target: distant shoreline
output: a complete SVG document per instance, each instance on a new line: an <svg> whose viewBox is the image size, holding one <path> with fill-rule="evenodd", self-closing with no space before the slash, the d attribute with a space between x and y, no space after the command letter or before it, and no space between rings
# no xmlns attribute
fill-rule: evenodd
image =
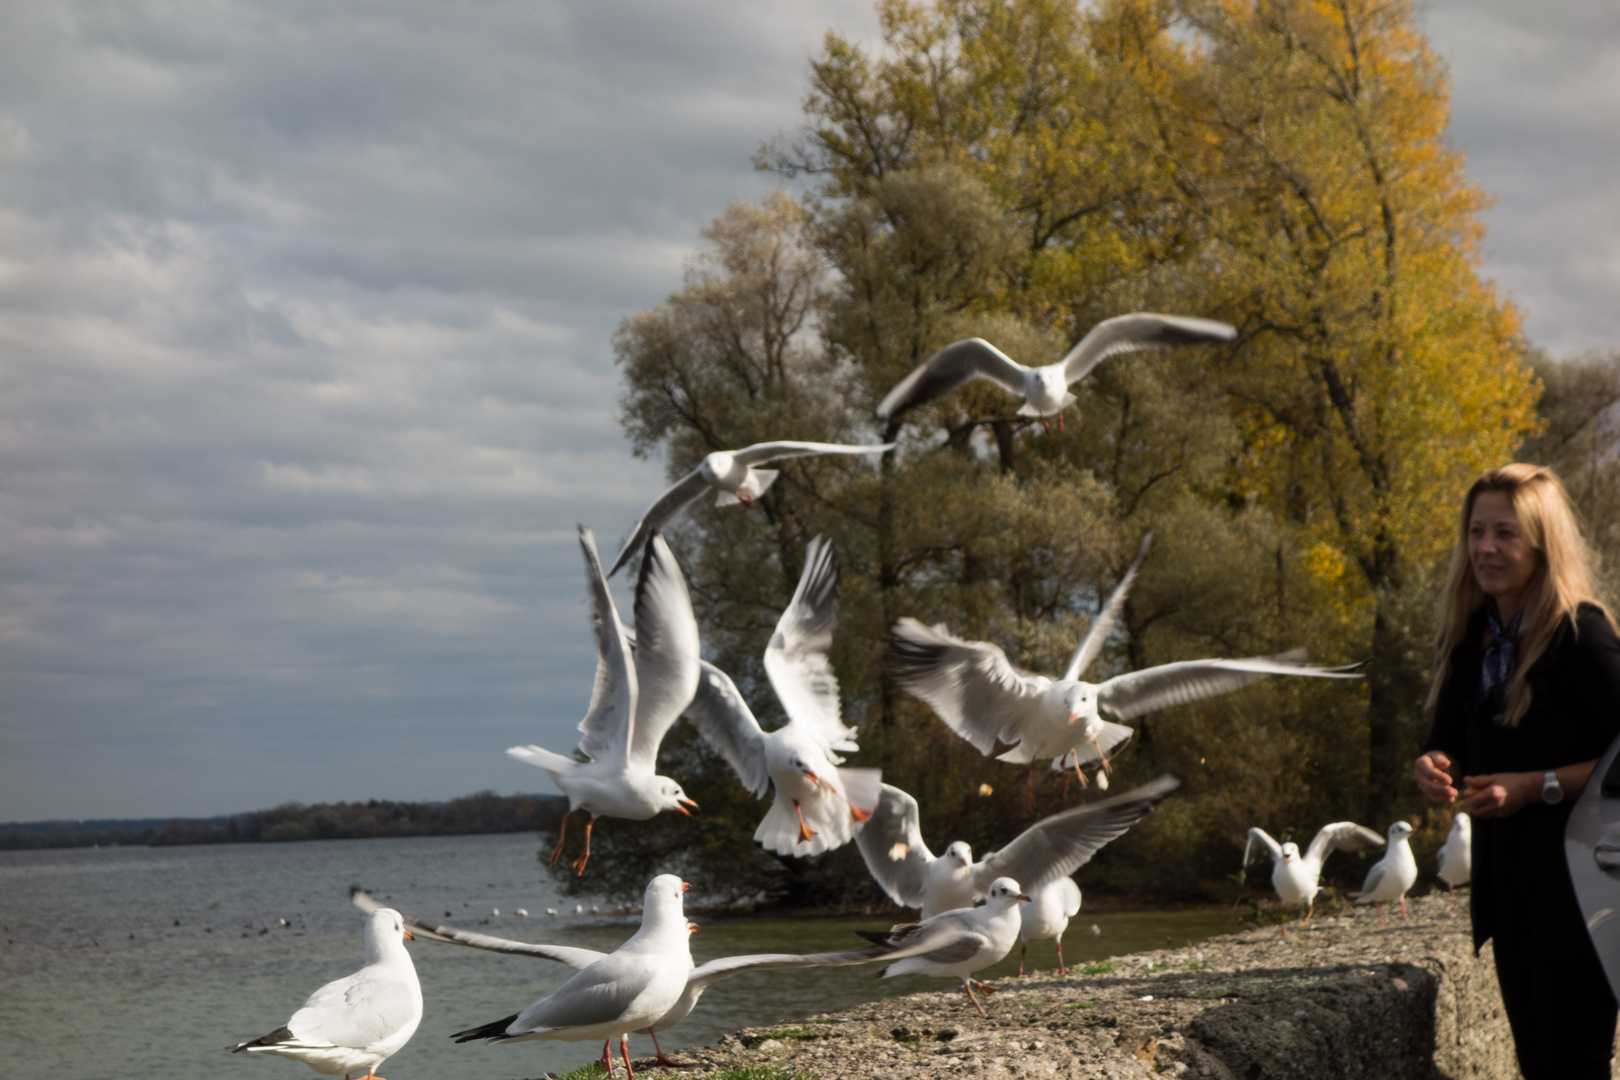
<svg viewBox="0 0 1620 1080"><path fill-rule="evenodd" d="M164 846L233 843L276 843L315 840L537 832L552 826L567 802L562 796L522 795L502 796L486 791L444 802L402 802L379 800L314 804L289 803L270 809L204 819L117 819L0 823L0 850L56 849L101 846Z"/></svg>

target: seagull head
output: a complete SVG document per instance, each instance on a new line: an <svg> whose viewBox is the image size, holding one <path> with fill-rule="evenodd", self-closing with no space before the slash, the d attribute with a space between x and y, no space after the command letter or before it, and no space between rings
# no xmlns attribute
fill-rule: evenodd
<svg viewBox="0 0 1620 1080"><path fill-rule="evenodd" d="M683 894L690 886L676 874L661 874L654 877L647 886L644 894L643 915L643 926L652 925L667 930L678 927L684 930L687 922L682 912Z"/></svg>
<svg viewBox="0 0 1620 1080"><path fill-rule="evenodd" d="M1300 858L1300 853L1297 844L1291 842L1281 844L1281 861L1285 863L1290 863Z"/></svg>
<svg viewBox="0 0 1620 1080"><path fill-rule="evenodd" d="M1083 721L1088 730L1098 718L1098 706L1095 689L1092 685L1085 683L1076 683L1065 692L1064 701L1068 714L1068 724L1073 725Z"/></svg>
<svg viewBox="0 0 1620 1080"><path fill-rule="evenodd" d="M405 928L402 915L396 910L388 908L380 908L370 914L367 919L364 935L366 960L370 963L384 956L406 954L402 942L415 939Z"/></svg>
<svg viewBox="0 0 1620 1080"><path fill-rule="evenodd" d="M1471 837L1471 817L1466 813L1458 813L1455 817L1450 831L1466 839Z"/></svg>
<svg viewBox="0 0 1620 1080"><path fill-rule="evenodd" d="M658 777L658 788L657 801L659 810L675 810L686 816L691 816L685 807L689 806L696 810L698 804L689 798L678 783L666 777Z"/></svg>
<svg viewBox="0 0 1620 1080"><path fill-rule="evenodd" d="M948 846L943 857L948 860L954 860L962 867L969 867L972 863L972 848L967 842L957 841Z"/></svg>
<svg viewBox="0 0 1620 1080"><path fill-rule="evenodd" d="M1389 845L1393 845L1404 840L1411 835L1414 830L1410 824L1404 821L1397 821L1390 826L1387 833Z"/></svg>
<svg viewBox="0 0 1620 1080"><path fill-rule="evenodd" d="M997 878L992 884L988 892L988 903L993 906L1004 908L1020 902L1026 902L1030 900L1029 896L1022 891L1017 881L1008 877Z"/></svg>
<svg viewBox="0 0 1620 1080"><path fill-rule="evenodd" d="M799 754L794 753L790 761L791 767L806 777L815 787L820 785L818 774L807 764Z"/></svg>

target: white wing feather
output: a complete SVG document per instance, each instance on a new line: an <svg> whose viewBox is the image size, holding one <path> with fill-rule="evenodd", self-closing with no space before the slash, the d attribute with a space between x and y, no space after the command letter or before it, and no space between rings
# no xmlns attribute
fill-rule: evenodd
<svg viewBox="0 0 1620 1080"><path fill-rule="evenodd" d="M1207 319L1145 313L1135 313L1108 319L1096 325L1061 359L1066 381L1071 384L1082 378L1104 359L1127 352L1214 341L1231 341L1236 335L1235 328L1226 323Z"/></svg>
<svg viewBox="0 0 1620 1080"><path fill-rule="evenodd" d="M1151 545L1153 533L1149 531L1143 535L1137 555L1102 609L1092 623L1084 639L1076 651L1063 677L1067 681L1077 680L1100 653L1114 625Z"/></svg>
<svg viewBox="0 0 1620 1080"><path fill-rule="evenodd" d="M837 619L839 571L832 545L825 537L818 536L807 546L805 566L790 603L781 615L764 654L764 669L791 722L812 734L826 749L855 752L854 731L841 722L838 683L827 657Z"/></svg>
<svg viewBox="0 0 1620 1080"><path fill-rule="evenodd" d="M1052 680L1014 668L999 647L986 642L969 642L952 636L941 627L928 628L913 618L901 618L892 629L891 653L900 685L931 706L950 728L985 754L990 754L997 741L1014 745L1022 740L1025 723L1038 714L1037 697Z"/></svg>
<svg viewBox="0 0 1620 1080"><path fill-rule="evenodd" d="M1028 370L983 339L971 338L944 347L910 373L886 395L875 413L879 418L887 419L948 393L974 378L986 378L1021 398L1025 395L1025 374Z"/></svg>

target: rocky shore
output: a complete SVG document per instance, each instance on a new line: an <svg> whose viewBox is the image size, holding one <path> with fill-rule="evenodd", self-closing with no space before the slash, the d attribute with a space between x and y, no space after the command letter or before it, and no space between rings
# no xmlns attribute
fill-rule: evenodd
<svg viewBox="0 0 1620 1080"><path fill-rule="evenodd" d="M1194 1080L1270 1080L1284 1078L1506 1078L1518 1076L1488 948L1478 959L1472 953L1466 909L1441 895L1408 902L1412 920L1403 924L1397 907L1385 928L1370 909L1319 918L1285 937L1274 927L1210 939L1197 946L1118 957L1059 977L1053 972L1002 981L981 1019L959 988L921 993L767 1028L745 1029L675 1055L692 1066L680 1075L698 1078L741 1067L778 1066L782 1075L834 1080L922 1080L933 1077L1047 1077L1091 1080L1178 1077Z"/></svg>

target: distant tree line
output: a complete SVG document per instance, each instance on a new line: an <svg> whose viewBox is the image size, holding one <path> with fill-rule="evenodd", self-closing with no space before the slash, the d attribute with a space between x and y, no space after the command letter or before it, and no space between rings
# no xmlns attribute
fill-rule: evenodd
<svg viewBox="0 0 1620 1080"><path fill-rule="evenodd" d="M304 805L293 801L271 809L209 819L134 820L79 823L50 822L0 826L0 850L129 845L169 846L173 845L272 842L363 838L536 832L553 828L562 811L563 800L556 796L514 795L505 797L488 790L439 804L380 800Z"/></svg>

